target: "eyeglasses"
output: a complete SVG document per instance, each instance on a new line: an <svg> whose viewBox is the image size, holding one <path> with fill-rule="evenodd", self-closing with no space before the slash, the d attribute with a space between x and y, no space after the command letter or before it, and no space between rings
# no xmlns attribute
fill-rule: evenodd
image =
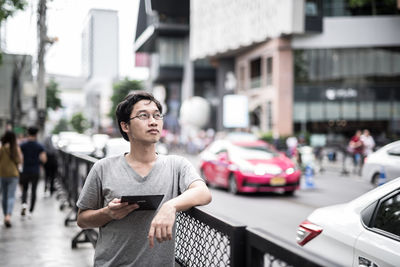
<svg viewBox="0 0 400 267"><path fill-rule="evenodd" d="M140 120L144 121L145 120L149 120L151 115L155 120L162 120L164 116L163 114L157 113L152 114L146 113L142 113L138 115L130 118L129 120L131 120L137 118Z"/></svg>

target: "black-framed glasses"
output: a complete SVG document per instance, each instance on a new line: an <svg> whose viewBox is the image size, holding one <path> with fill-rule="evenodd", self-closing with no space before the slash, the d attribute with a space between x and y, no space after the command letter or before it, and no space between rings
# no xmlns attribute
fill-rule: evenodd
<svg viewBox="0 0 400 267"><path fill-rule="evenodd" d="M140 120L144 121L145 120L149 120L151 115L155 120L162 120L164 116L163 114L157 113L152 114L146 113L140 113L139 115L132 117L128 120L131 120L137 118Z"/></svg>

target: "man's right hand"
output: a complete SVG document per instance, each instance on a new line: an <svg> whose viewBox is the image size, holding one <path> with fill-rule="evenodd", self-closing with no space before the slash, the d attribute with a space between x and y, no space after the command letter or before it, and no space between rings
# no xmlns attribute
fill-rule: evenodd
<svg viewBox="0 0 400 267"><path fill-rule="evenodd" d="M121 202L121 199L116 198L109 202L109 203L105 209L105 211L110 218L116 220L117 220L121 219L125 217L130 213L140 207L136 204L128 204L128 202Z"/></svg>

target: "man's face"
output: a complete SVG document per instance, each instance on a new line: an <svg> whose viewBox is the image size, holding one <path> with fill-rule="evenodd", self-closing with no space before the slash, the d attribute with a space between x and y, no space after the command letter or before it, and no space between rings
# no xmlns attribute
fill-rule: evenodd
<svg viewBox="0 0 400 267"><path fill-rule="evenodd" d="M160 138L163 125L163 120L158 120L154 119L153 115L160 113L155 103L148 100L141 100L135 104L133 108L130 116L131 120L123 128L131 140L152 143L158 142ZM140 118L147 117L143 114L149 115L147 119L141 120Z"/></svg>

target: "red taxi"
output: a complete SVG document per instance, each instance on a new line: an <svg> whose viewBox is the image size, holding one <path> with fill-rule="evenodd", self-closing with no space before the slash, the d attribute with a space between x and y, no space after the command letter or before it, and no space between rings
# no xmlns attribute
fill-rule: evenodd
<svg viewBox="0 0 400 267"><path fill-rule="evenodd" d="M207 147L200 155L201 162L200 169L203 177L208 184L227 188L231 193L235 194L239 192L261 192L282 191L286 194L291 195L299 188L301 173L292 161L282 153L275 150L272 146L265 142L260 140L240 141L216 140Z"/></svg>

